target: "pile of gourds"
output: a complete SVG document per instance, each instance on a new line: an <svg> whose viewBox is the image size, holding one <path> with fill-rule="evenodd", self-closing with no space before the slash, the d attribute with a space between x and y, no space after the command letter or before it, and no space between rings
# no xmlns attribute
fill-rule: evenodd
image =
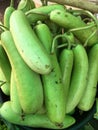
<svg viewBox="0 0 98 130"><path fill-rule="evenodd" d="M46 5L45 4L37 8L32 0L21 0L18 5L17 10L13 6L7 7L4 13L4 22L0 24L1 33L0 36L0 86L3 93L9 97L0 107L0 116L9 122L18 125L30 127L57 129L63 129L73 125L76 121L74 114L77 108L80 111L88 111L92 108L95 101L97 93L98 71L98 22L95 16L91 12L84 10L79 10L71 9L59 4Z"/></svg>

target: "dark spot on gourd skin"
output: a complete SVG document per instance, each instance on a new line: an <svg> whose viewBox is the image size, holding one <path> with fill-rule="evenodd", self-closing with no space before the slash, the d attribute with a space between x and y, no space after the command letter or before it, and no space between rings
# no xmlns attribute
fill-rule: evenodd
<svg viewBox="0 0 98 130"><path fill-rule="evenodd" d="M66 15L65 13L65 17L68 17L67 13Z"/></svg>
<svg viewBox="0 0 98 130"><path fill-rule="evenodd" d="M56 84L58 84L58 81L55 81Z"/></svg>
<svg viewBox="0 0 98 130"><path fill-rule="evenodd" d="M24 120L25 120L25 115L22 109L21 119Z"/></svg>
<svg viewBox="0 0 98 130"><path fill-rule="evenodd" d="M60 77L58 81L55 81L56 84L61 84L62 83L62 79Z"/></svg>
<svg viewBox="0 0 98 130"><path fill-rule="evenodd" d="M54 68L50 71L53 72L54 72Z"/></svg>
<svg viewBox="0 0 98 130"><path fill-rule="evenodd" d="M62 13L58 12L57 12L58 15Z"/></svg>
<svg viewBox="0 0 98 130"><path fill-rule="evenodd" d="M45 67L47 70L50 66L51 65L45 65Z"/></svg>
<svg viewBox="0 0 98 130"><path fill-rule="evenodd" d="M63 123L59 123L55 122L55 125L60 128L62 128L63 127Z"/></svg>

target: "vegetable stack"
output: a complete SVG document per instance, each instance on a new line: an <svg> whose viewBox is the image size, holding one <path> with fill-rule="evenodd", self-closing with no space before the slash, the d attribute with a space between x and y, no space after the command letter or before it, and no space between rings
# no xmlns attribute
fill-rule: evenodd
<svg viewBox="0 0 98 130"><path fill-rule="evenodd" d="M92 108L97 96L98 69L98 36L97 32L98 28L98 22L95 16L91 12L83 10L77 10L71 9L71 10L64 6L59 4L55 4L49 5L45 3L39 7L36 7L35 3L31 0L21 0L16 10L12 5L5 10L4 17L4 22L0 24L1 31L0 38L0 86L3 93L5 95L8 97L1 105L0 110L0 116L7 121L14 124L34 128L65 129L75 124L76 120L74 114L76 110L81 111L88 111ZM81 17L84 15L86 18Z"/></svg>

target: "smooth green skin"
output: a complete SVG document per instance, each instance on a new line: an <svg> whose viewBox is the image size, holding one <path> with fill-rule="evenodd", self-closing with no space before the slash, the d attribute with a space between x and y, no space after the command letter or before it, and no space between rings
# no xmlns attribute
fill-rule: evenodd
<svg viewBox="0 0 98 130"><path fill-rule="evenodd" d="M35 2L34 4L33 0L20 0L19 5L18 3L17 9L22 10L24 13L30 10L31 9L35 8Z"/></svg>
<svg viewBox="0 0 98 130"><path fill-rule="evenodd" d="M4 19L3 23L4 21L4 26L8 28L9 30L10 26L10 17L13 12L15 9L14 7L8 7L5 9L4 15Z"/></svg>
<svg viewBox="0 0 98 130"><path fill-rule="evenodd" d="M34 113L38 111L42 106L43 102L43 90L42 85L39 74L36 73L30 69L19 54L16 47L11 34L10 31L6 31L1 34L1 38L2 44L7 54L11 64L14 75L17 88L17 90L19 97L20 103L22 108L25 113Z"/></svg>
<svg viewBox="0 0 98 130"><path fill-rule="evenodd" d="M88 69L88 59L86 51L84 47L80 44L77 45L77 46L73 48L73 52L74 58L73 67L71 79L70 84L68 95L67 103L66 108L66 113L70 113L78 104L80 100L83 95L86 88L87 79Z"/></svg>
<svg viewBox="0 0 98 130"><path fill-rule="evenodd" d="M24 13L30 9L30 5L28 1L29 0L20 0L19 4L18 5L17 9L22 10Z"/></svg>
<svg viewBox="0 0 98 130"><path fill-rule="evenodd" d="M76 17L70 13L66 11L58 10L53 10L52 12L51 10L50 16L50 20L54 22L60 26L61 26L68 30L73 29L80 27L85 27L87 26L86 23L83 22L80 18ZM87 28L89 29L84 29L77 31L73 31L73 33L79 41L83 44L84 44L90 35L94 32L94 28ZM92 46L92 45L97 43L98 39L97 33L91 38L90 39L87 44L87 46Z"/></svg>
<svg viewBox="0 0 98 130"><path fill-rule="evenodd" d="M51 71L52 67L50 57L43 45L42 45L40 41L37 37L29 23L26 16L25 15L22 11L18 10L17 10L13 12L10 19L10 30L12 35L17 49L19 53L27 65L34 71L41 74L47 74Z"/></svg>
<svg viewBox="0 0 98 130"><path fill-rule="evenodd" d="M98 44L95 44L95 45L91 47L88 53L88 58L89 66L88 71L87 82L85 92L84 92L82 97L78 105L78 108L84 111L87 111L91 109L95 101L97 90L98 73Z"/></svg>
<svg viewBox="0 0 98 130"><path fill-rule="evenodd" d="M14 112L18 114L18 115L22 115L23 113L22 107L21 107L19 98L16 84L13 72L13 69L11 73L10 87L10 96L11 106Z"/></svg>
<svg viewBox="0 0 98 130"><path fill-rule="evenodd" d="M11 69L11 65L9 61L8 57L2 45L1 44L2 44L0 40L0 69L1 68L5 78L9 85L10 83Z"/></svg>
<svg viewBox="0 0 98 130"><path fill-rule="evenodd" d="M62 73L63 76L62 81L64 85L64 89L66 96L68 95L69 85L70 87L70 82L72 71L74 58L73 53L73 51L69 49L65 48L61 51L59 58L59 62Z"/></svg>
<svg viewBox="0 0 98 130"><path fill-rule="evenodd" d="M56 53L52 54L50 54L52 42L53 38L49 29L47 25L45 24L38 24L40 25L36 25L35 30L36 33L38 37L46 49L47 51L50 55L51 60L53 68L53 70L47 75L42 75L41 78L42 76L42 81L44 89L45 101L46 111L49 118L54 124L62 125L63 119L64 121L65 113L65 102L64 87L62 81L62 76L58 61L57 60Z"/></svg>
<svg viewBox="0 0 98 130"><path fill-rule="evenodd" d="M45 24L40 21L37 21L39 22L35 25L34 30L37 36L45 48L49 55L50 55L51 51L51 48L53 39L52 34L49 27ZM43 34L43 32L44 32L44 33Z"/></svg>
<svg viewBox="0 0 98 130"><path fill-rule="evenodd" d="M2 81L7 82L1 86L0 87L3 93L8 96L10 95L10 83L6 81L6 79L3 72L1 68L0 69L0 81Z"/></svg>
<svg viewBox="0 0 98 130"><path fill-rule="evenodd" d="M41 6L37 8L32 9L26 12L25 15L27 16L28 20L30 23L31 24L32 24L40 20L43 21L47 19L48 18L50 17L48 16L51 11L55 9L59 9L64 11L65 10L65 6L58 4L52 4L54 5L42 6Z"/></svg>
<svg viewBox="0 0 98 130"><path fill-rule="evenodd" d="M1 106L0 111L0 115L7 121L14 124L18 124L18 125L31 127L36 128L44 128L57 129L55 130L60 129L62 129L67 128L75 123L75 119L71 116L67 115L66 116L64 119L63 123L63 127L57 126L50 121L46 114L27 114L23 116L17 114L12 110L11 106L11 102L9 101L7 102L6 102Z"/></svg>

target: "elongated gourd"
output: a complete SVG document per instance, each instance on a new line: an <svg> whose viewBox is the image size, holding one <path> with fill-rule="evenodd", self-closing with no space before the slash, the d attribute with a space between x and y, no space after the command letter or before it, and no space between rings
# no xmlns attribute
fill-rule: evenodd
<svg viewBox="0 0 98 130"><path fill-rule="evenodd" d="M84 21L68 12L69 11L65 11L59 10L58 9L56 10L51 11L50 16L50 20L54 22L68 30L73 29L75 29L81 27L81 28L83 27L87 27L87 25ZM83 44L85 43L88 38L89 37L90 37L95 30L93 30L98 28L94 27L90 27L92 28L83 29L75 31L73 31L73 33L79 41ZM96 33L88 40L87 45L90 46L91 46L97 43L98 39L97 33Z"/></svg>
<svg viewBox="0 0 98 130"><path fill-rule="evenodd" d="M10 26L10 17L13 11L15 11L15 8L11 6L10 6L6 8L4 14L4 26L8 28L9 30Z"/></svg>
<svg viewBox="0 0 98 130"><path fill-rule="evenodd" d="M60 67L62 72L63 77L62 80L62 81L64 85L64 90L67 97L68 93L68 92L70 84L71 74L72 74L73 62L74 59L73 52L71 49L64 48L61 52L59 58Z"/></svg>
<svg viewBox="0 0 98 130"><path fill-rule="evenodd" d="M10 19L10 30L12 35L17 49L23 59L28 66L33 70L38 73L42 74L46 74L50 72L52 68L52 67L49 55L42 44L41 43L34 32L27 19L27 18L24 13L21 10L17 10L13 12Z"/></svg>
<svg viewBox="0 0 98 130"><path fill-rule="evenodd" d="M17 88L17 90L19 97L20 103L22 107L23 112L26 113L34 113L38 111L42 106L43 102L43 90L42 85L39 74L38 74L31 70L23 60L19 54L16 47L11 34L10 31L6 31L1 34L1 38L2 44L7 54L11 64L13 72L14 75Z"/></svg>
<svg viewBox="0 0 98 130"><path fill-rule="evenodd" d="M26 15L28 20L30 24L32 24L40 20L43 21L47 19L48 19L49 16L48 16L51 11L55 9L59 9L65 11L65 9L66 7L62 5L58 4L53 4L51 5L45 6L41 6L37 8L32 9L26 12L25 15Z"/></svg>
<svg viewBox="0 0 98 130"><path fill-rule="evenodd" d="M20 0L19 4L18 2L18 7L17 8L18 10L22 10L24 13L30 9L30 2L29 4L28 0Z"/></svg>
<svg viewBox="0 0 98 130"><path fill-rule="evenodd" d="M64 119L63 123L63 127L57 126L49 120L49 119L46 114L27 114L24 116L19 115L14 112L11 107L11 103L12 102L8 101L6 102L2 105L0 109L0 113L1 117L5 119L5 120L9 122L17 125L30 127L35 128L33 127L38 128L42 128L57 129L62 129L67 128L74 124L76 121L74 120L76 119L71 116L67 115L66 116Z"/></svg>
<svg viewBox="0 0 98 130"><path fill-rule="evenodd" d="M66 97L67 97L70 84L71 76L73 67L73 63L74 57L73 52L71 48L72 48L72 44L73 45L75 40L74 39L74 35L71 33L64 33L61 35L57 35L60 36L61 36L62 40L62 44L66 43L68 45L60 51L59 56L59 62L61 70L63 77L62 76L62 81L64 85L64 88Z"/></svg>
<svg viewBox="0 0 98 130"><path fill-rule="evenodd" d="M53 38L49 29L47 25L45 24L40 23L40 24L35 27L35 31L38 37L42 43L45 47L47 51L50 55L51 60L53 68L53 70L47 75L41 75L44 88L45 100L46 111L49 118L52 122L56 125L62 126L62 123L64 119L65 115L65 103L66 105L65 101L64 88L62 81L62 76L60 68L57 60L56 53L52 54L50 53L51 51L51 47Z"/></svg>
<svg viewBox="0 0 98 130"><path fill-rule="evenodd" d="M87 82L86 86L87 86L83 95L78 105L78 108L84 111L87 111L91 109L95 101L97 90L98 73L98 44L95 44L95 45L91 47L88 53L88 60L89 66L88 71Z"/></svg>
<svg viewBox="0 0 98 130"><path fill-rule="evenodd" d="M72 75L71 78L72 76L70 83L69 89L67 102L66 109L66 113L70 113L78 104L86 88L87 79L88 69L88 59L86 51L84 47L80 44L79 44L74 48L73 49L74 60L73 65Z"/></svg>

